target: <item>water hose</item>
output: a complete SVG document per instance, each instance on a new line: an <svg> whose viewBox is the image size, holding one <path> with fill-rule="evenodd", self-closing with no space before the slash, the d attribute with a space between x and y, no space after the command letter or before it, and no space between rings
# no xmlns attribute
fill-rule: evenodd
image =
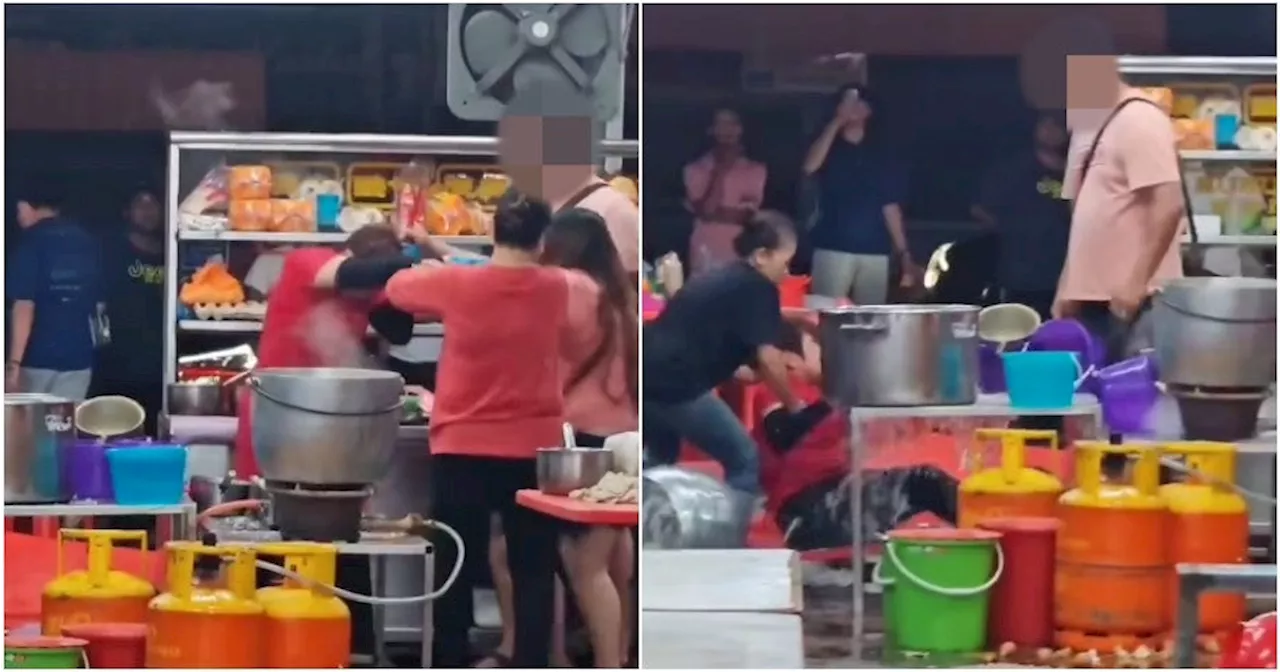
<svg viewBox="0 0 1280 672"><path fill-rule="evenodd" d="M1250 491L1234 483L1205 474L1189 467L1174 458L1166 457L1160 457L1160 464L1174 471L1194 477L1204 482L1229 489L1244 498L1273 508L1277 507L1277 499L1271 496Z"/></svg>
<svg viewBox="0 0 1280 672"><path fill-rule="evenodd" d="M434 528L442 531L452 538L458 549L458 554L454 565L445 581L439 589L420 596L402 597L377 597L359 594L334 586L330 586L313 580L282 567L262 560L255 561L256 567L298 582L307 586L329 592L353 602L375 605L403 605L419 603L437 599L447 592L457 580L464 566L465 556L465 547L461 536L451 527L441 522L432 520L424 520L422 524L427 527Z"/></svg>

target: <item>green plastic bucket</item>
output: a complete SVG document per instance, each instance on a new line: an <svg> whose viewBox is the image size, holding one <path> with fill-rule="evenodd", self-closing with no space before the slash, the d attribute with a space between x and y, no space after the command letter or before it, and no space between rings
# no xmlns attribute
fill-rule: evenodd
<svg viewBox="0 0 1280 672"><path fill-rule="evenodd" d="M4 641L4 668L9 669L74 669L81 668L84 661L84 650L88 643L84 640L66 637L35 636L6 637Z"/></svg>
<svg viewBox="0 0 1280 672"><path fill-rule="evenodd" d="M1003 572L1003 558L997 543L1001 536L998 532L974 529L930 528L901 530L889 533L880 570L880 583L885 586L885 618L891 633L891 645L897 650L934 654L981 652L986 645L989 593Z"/></svg>

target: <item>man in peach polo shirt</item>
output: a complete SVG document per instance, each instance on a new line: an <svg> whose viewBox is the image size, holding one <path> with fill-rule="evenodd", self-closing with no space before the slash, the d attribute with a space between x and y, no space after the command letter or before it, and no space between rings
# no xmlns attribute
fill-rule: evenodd
<svg viewBox="0 0 1280 672"><path fill-rule="evenodd" d="M1074 131L1062 196L1074 202L1067 256L1052 309L1055 317L1075 317L1093 332L1111 342L1114 357L1123 355L1114 338L1136 322L1140 332L1149 296L1167 282L1182 276L1179 236L1185 211L1181 177L1172 124L1165 112L1119 78L1115 56L1070 56L1067 60L1068 117Z"/></svg>

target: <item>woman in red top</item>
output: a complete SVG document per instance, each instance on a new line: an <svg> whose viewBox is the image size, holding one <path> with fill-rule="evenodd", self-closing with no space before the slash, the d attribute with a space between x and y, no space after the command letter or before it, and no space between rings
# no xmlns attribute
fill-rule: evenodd
<svg viewBox="0 0 1280 672"><path fill-rule="evenodd" d="M382 226L371 226L353 232L341 250L319 247L295 250L285 255L280 276L267 299L267 308L258 348L258 368L375 367L364 348L364 341L372 319L377 324L379 333L390 340L405 341L412 333L412 317L378 302L377 292L393 273L413 265L402 253L400 242L393 228ZM238 399L239 419L235 455L235 465L238 477L247 478L258 475L258 465L252 446L252 404L246 388Z"/></svg>
<svg viewBox="0 0 1280 672"><path fill-rule="evenodd" d="M387 299L398 309L443 323L446 332L439 364L431 426L433 517L457 530L467 548L482 548L490 532L490 513L499 513L507 540L515 603L514 667L546 667L551 633L556 530L541 515L515 504L517 490L537 488L536 449L561 445L565 414L563 362L592 347L578 335L593 317L579 307L597 305L599 288L586 274L541 265L537 256L552 214L546 204L510 191L500 200L494 220L494 253L484 266L448 266L430 263L396 274L386 286ZM473 662L469 634L474 614L470 587L457 584L435 602L434 641L436 667L461 667ZM447 543L436 547L436 561L442 570L453 567L457 550ZM436 573L442 582L448 571Z"/></svg>

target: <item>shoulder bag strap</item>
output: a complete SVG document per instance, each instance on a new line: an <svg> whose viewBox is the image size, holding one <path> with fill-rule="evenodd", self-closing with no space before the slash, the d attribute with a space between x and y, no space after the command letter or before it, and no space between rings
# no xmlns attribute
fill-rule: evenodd
<svg viewBox="0 0 1280 672"><path fill-rule="evenodd" d="M1080 171L1080 177L1076 192L1077 199L1082 188L1104 132L1121 110L1133 103L1143 103L1159 107L1154 101L1139 97L1133 97L1120 102L1110 113L1098 130L1084 158ZM1179 159L1178 167L1180 187L1184 202L1184 207L1188 223L1188 230L1192 244L1198 243L1199 239L1194 220L1191 200ZM1073 199L1072 208L1076 207Z"/></svg>
<svg viewBox="0 0 1280 672"><path fill-rule="evenodd" d="M582 203L588 197L601 189L610 186L606 183L602 182L595 182L584 187L577 192L560 207L556 210L556 214L576 207Z"/></svg>

